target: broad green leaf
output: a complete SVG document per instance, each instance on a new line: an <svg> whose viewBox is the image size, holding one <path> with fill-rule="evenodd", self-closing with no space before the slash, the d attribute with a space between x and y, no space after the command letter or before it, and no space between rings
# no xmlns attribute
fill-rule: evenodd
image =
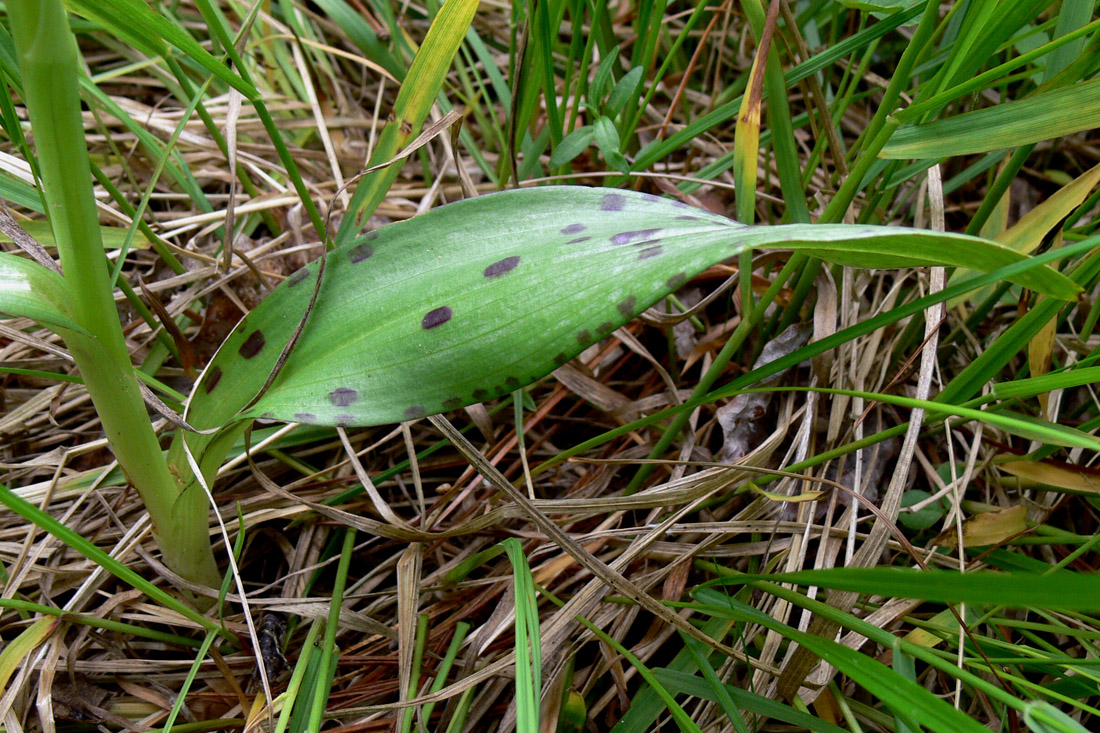
<svg viewBox="0 0 1100 733"><path fill-rule="evenodd" d="M1020 146L1067 135L1100 126L1100 79L1093 79L1021 99L927 123L899 128L878 157L898 159L921 158L939 158L984 152Z"/></svg>
<svg viewBox="0 0 1100 733"><path fill-rule="evenodd" d="M986 605L1002 605L1018 608L1026 607L1088 611L1100 610L1100 584L1095 576L1081 573L1061 572L1043 575L1028 573L1002 573L985 571L961 573L937 570L924 571L905 568L836 568L761 576L745 576L745 579L763 579L773 582L817 586L894 597L917 598L929 601Z"/></svg>
<svg viewBox="0 0 1100 733"><path fill-rule="evenodd" d="M10 253L0 253L0 313L27 317L52 330L64 329L87 334L74 320L69 310L65 297L67 290L64 279L58 274L35 262Z"/></svg>
<svg viewBox="0 0 1100 733"><path fill-rule="evenodd" d="M213 359L191 397L187 419L198 428L220 427L237 418L263 417L308 423L362 425L394 422L449 410L509 393L546 375L712 264L751 248L801 249L834 261L867 266L965 264L991 269L1023 260L1025 256L980 239L897 228L836 225L744 226L726 218L649 195L609 189L574 187L546 187L508 191L459 202L359 237L329 254L322 288L306 328L277 379L257 403L237 414L259 391L309 303L318 269L316 262L295 273L239 324ZM1045 266L1020 274L1019 282L1058 297L1075 296L1075 285Z"/></svg>

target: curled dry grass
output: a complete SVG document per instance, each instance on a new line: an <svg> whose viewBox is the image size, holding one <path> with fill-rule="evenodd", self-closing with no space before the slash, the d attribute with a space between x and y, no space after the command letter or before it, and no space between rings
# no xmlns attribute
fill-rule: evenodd
<svg viewBox="0 0 1100 733"><path fill-rule="evenodd" d="M995 508L1026 507L1028 536L994 531L997 559L1053 565L1095 531L1093 498L1025 489L996 467L997 455L1029 451L1028 442L973 424L934 424L917 439L890 438L858 452L858 440L909 421L909 411L853 397L782 391L731 409L728 399L694 410L687 430L637 493L623 492L661 434L658 426L637 427L550 464L562 452L684 399L745 313L737 262L704 272L679 294L685 305L732 285L675 328L636 321L528 391L520 441L507 400L448 416L504 478L525 488L534 505L576 544L659 601L676 604L704 581L732 573L854 565L911 566L913 560L888 527L822 479L861 489L870 502L894 505L914 487L932 493L933 525L903 532L917 547L967 533L963 518ZM252 437L256 468L239 456L219 476L216 498L237 550L253 613L291 614L286 648L292 667L330 617L333 586L347 579L333 640L340 656L329 673L313 662L301 695L327 684L327 717L351 731L423 724L430 730L488 730L515 720L513 565L495 547L505 537L520 540L537 590L545 711L566 731L577 710L590 729L605 729L646 702L638 668L676 668L694 643L593 574L478 472L426 421L353 431L262 425ZM175 317L192 312L190 364L201 365L235 321L277 281L323 251L255 111L224 90L202 100L254 189L242 191L211 132L196 115L178 133L168 167L153 181L162 146L176 133L184 109L163 69L103 33L81 34L83 56L104 101L84 114L92 157L134 209L150 190L144 220L186 267L173 274L140 234L122 275ZM162 726L194 665L198 672L175 719L199 730L241 727L259 687L253 650L217 641L202 655L197 625L155 604L52 537L7 511L0 515L6 640L27 629L42 605L66 611L15 669L1 704L8 730L45 726L49 717L137 728ZM340 187L362 167L398 87L348 39L356 24L297 5L293 29L261 12L248 42L259 84L321 213L338 219L348 196ZM148 579L169 587L187 587L156 560L143 507L115 468L81 385L13 371L3 378L3 483ZM475 53L507 70L516 39L504 4L485 2L474 23L483 48L466 48L448 87L451 103L469 107L463 139L441 135L414 154L370 223L402 219L471 193L495 190L510 169L508 120L525 114L538 131L552 118L595 122L561 86L580 72L578 49L558 49L555 103L526 96L510 111ZM726 624L698 612L690 619L729 654L706 657L724 683L756 695L731 716L720 694L675 697L702 730L752 729L777 716L798 727L806 706L783 698L806 678L818 730L897 730L896 711L759 624ZM977 302L943 312L945 346L922 361L920 324L882 327L783 375L783 383L910 395L935 394L1013 323L1029 304L1001 298L969 320ZM636 121L626 155L728 103L746 86L755 43L742 15L707 12L643 105L648 84L628 95ZM792 323L814 322L792 335L818 339L940 287L923 272L837 270L786 283L725 374L737 377ZM820 214L852 163L841 154L865 131L902 43L894 34L875 57L860 50L826 67L835 130L800 124L794 138L810 208ZM732 212L733 121L698 133L629 181L657 194L678 186L693 204ZM993 620L966 616L990 656L1094 657L1095 623L1088 615L992 609ZM989 179L967 168L979 158L946 162L946 195L917 174L854 209L879 221L928 226L925 200L949 230L965 230L982 203ZM1038 147L989 224L991 233L1098 161L1096 138L1082 135ZM851 597L843 609L931 648L960 653L958 626L942 606L899 598ZM5 368L69 374L72 365L56 338L24 321L0 322L0 358ZM1027 699L1053 678L1071 701L1058 704L1089 726L1096 679L1002 662L1017 675L1011 691ZM186 394L191 376L156 340L149 325L122 303L135 364L149 364L163 383ZM896 668L981 721L1012 715L973 687L919 665L909 672ZM1090 357L1096 345L1088 301L1047 335L1056 365ZM521 177L530 182L561 175L578 184L622 183L595 146L563 169L536 171L519 155ZM780 162L764 136L756 205L758 221L777 222L785 213ZM795 627L809 623L801 610L774 594L731 588L729 595ZM811 76L787 91L793 118L825 105L819 77ZM1062 418L1077 426L1096 413L1093 394L1082 388L1059 396ZM762 296L786 259L769 254L752 262L754 298ZM977 569L989 555L920 551L930 566ZM610 30L626 56L642 41L625 10ZM426 21L402 15L395 57L424 34ZM228 630L249 638L234 591L221 605ZM110 227L128 224L129 211L103 191L102 222ZM809 56L788 26L779 33L785 66ZM840 642L889 662L891 652L850 631ZM8 140L0 163L9 181L29 180ZM222 248L228 208L241 231L226 268ZM200 40L207 38L196 10L183 3L174 12ZM673 41L692 15L673 7L665 19ZM361 17L386 39L386 15L367 11ZM671 725L668 711L658 707L644 727ZM1095 554L1072 558L1071 570L1093 570ZM1026 353L1012 357L1004 375L1023 374ZM1057 456L1075 467L1090 458L1077 449ZM607 634L602 641L575 622L578 615ZM766 473L797 466L805 480ZM362 491L363 474L377 487L377 500ZM625 662L610 640L630 650L637 664ZM764 708L765 697L784 702L786 712ZM420 695L412 716L402 703ZM753 478L773 496L748 489Z"/></svg>

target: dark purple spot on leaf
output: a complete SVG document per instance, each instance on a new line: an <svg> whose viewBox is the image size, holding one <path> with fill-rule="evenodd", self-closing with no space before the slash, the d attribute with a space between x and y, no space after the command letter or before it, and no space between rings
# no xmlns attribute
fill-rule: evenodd
<svg viewBox="0 0 1100 733"><path fill-rule="evenodd" d="M588 236L584 236L571 240L566 244L578 244L588 241L592 238Z"/></svg>
<svg viewBox="0 0 1100 733"><path fill-rule="evenodd" d="M357 390L350 388L338 388L329 393L329 400L334 406L341 407L345 407L350 405L355 402L358 396Z"/></svg>
<svg viewBox="0 0 1100 733"><path fill-rule="evenodd" d="M615 325L611 322L603 322L597 327L597 331L602 334L606 334L611 332L615 329Z"/></svg>
<svg viewBox="0 0 1100 733"><path fill-rule="evenodd" d="M600 207L602 211L620 211L624 208L625 202L625 198L619 194L612 193L604 195Z"/></svg>
<svg viewBox="0 0 1100 733"><path fill-rule="evenodd" d="M680 272L668 278L666 282L667 287L673 289L677 288L688 280L686 273Z"/></svg>
<svg viewBox="0 0 1100 733"><path fill-rule="evenodd" d="M456 410L463 406L464 401L458 397L453 397L445 400L442 404L445 410Z"/></svg>
<svg viewBox="0 0 1100 733"><path fill-rule="evenodd" d="M263 412L259 417L259 419L270 420L274 419L274 414L270 412Z"/></svg>
<svg viewBox="0 0 1100 733"><path fill-rule="evenodd" d="M453 315L453 311L450 307L444 306L432 310L427 313L422 320L422 328L427 329L433 329L445 323L451 319Z"/></svg>
<svg viewBox="0 0 1100 733"><path fill-rule="evenodd" d="M641 194L641 198L646 201L652 203L660 203L663 199L656 195L648 193Z"/></svg>
<svg viewBox="0 0 1100 733"><path fill-rule="evenodd" d="M672 202L673 206L680 208L690 208L689 204L677 199L673 199Z"/></svg>
<svg viewBox="0 0 1100 733"><path fill-rule="evenodd" d="M677 220L694 221L700 221L704 220L700 217L691 215L680 215L676 217Z"/></svg>
<svg viewBox="0 0 1100 733"><path fill-rule="evenodd" d="M310 272L307 268L301 268L296 271L287 278L287 287L293 287L304 281L309 276Z"/></svg>
<svg viewBox="0 0 1100 733"><path fill-rule="evenodd" d="M618 302L617 309L624 318L632 318L636 310L637 300L635 296L630 295L619 303Z"/></svg>
<svg viewBox="0 0 1100 733"><path fill-rule="evenodd" d="M660 255L663 251L663 247L659 245L648 247L639 252L638 259L643 260Z"/></svg>
<svg viewBox="0 0 1100 733"><path fill-rule="evenodd" d="M250 359L256 356L262 349L266 342L264 335L259 329L251 333L239 349L239 354L246 359Z"/></svg>
<svg viewBox="0 0 1100 733"><path fill-rule="evenodd" d="M559 366L566 364L570 361L569 355L564 352L559 352L554 358L554 363Z"/></svg>
<svg viewBox="0 0 1100 733"><path fill-rule="evenodd" d="M593 339L592 334L586 329L582 329L577 333L576 337L578 342L582 344L587 346Z"/></svg>
<svg viewBox="0 0 1100 733"><path fill-rule="evenodd" d="M220 366L214 365L208 372L205 379L205 391L208 395L216 386L222 377L222 370Z"/></svg>
<svg viewBox="0 0 1100 733"><path fill-rule="evenodd" d="M505 379L505 385L508 391L513 391L517 390L520 386L520 381L516 377L510 376Z"/></svg>
<svg viewBox="0 0 1100 733"><path fill-rule="evenodd" d="M427 414L427 410L423 406L413 405L404 410L403 414L406 419L415 419L420 418Z"/></svg>
<svg viewBox="0 0 1100 733"><path fill-rule="evenodd" d="M361 262L371 257L374 253L373 247L369 244L365 243L361 243L350 249L349 254L349 261L353 264Z"/></svg>
<svg viewBox="0 0 1100 733"><path fill-rule="evenodd" d="M649 239L662 230L658 229L647 229L645 230L629 231L616 234L611 237L611 243L618 245L628 244L636 241Z"/></svg>
<svg viewBox="0 0 1100 733"><path fill-rule="evenodd" d="M473 391L472 395L473 399L479 402L483 402L489 399L491 395L490 395L489 391L483 388L478 388Z"/></svg>
<svg viewBox="0 0 1100 733"><path fill-rule="evenodd" d="M567 226L560 230L560 233L564 235L571 235L579 233L585 230L586 226L581 223L574 223Z"/></svg>
<svg viewBox="0 0 1100 733"><path fill-rule="evenodd" d="M317 421L317 416L312 413L295 413L294 417L297 422L304 423L311 423Z"/></svg>
<svg viewBox="0 0 1100 733"><path fill-rule="evenodd" d="M494 263L485 268L483 275L488 278L497 277L511 271L520 263L520 256L511 256Z"/></svg>

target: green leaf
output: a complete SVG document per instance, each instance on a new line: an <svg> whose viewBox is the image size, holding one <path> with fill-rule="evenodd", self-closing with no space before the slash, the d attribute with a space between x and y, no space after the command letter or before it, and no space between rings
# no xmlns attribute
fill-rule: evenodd
<svg viewBox="0 0 1100 733"><path fill-rule="evenodd" d="M719 599L715 589L703 588L693 594L701 600L712 599L712 603L696 606L699 612L719 615L758 624L802 645L846 675L891 709L908 711L914 720L932 730L946 733L981 732L986 730L982 725L937 697L920 685L906 678L874 659L834 641L798 631L748 605L732 599Z"/></svg>
<svg viewBox="0 0 1100 733"><path fill-rule="evenodd" d="M373 168L389 161L385 166L367 173L357 184L336 236L336 243L343 245L354 238L360 216L366 221L390 188L404 164L404 158L395 161L395 156L419 134L429 111L435 103L458 50L470 26L478 5L477 0L453 0L440 7L401 84L390 117L372 152L367 168Z"/></svg>
<svg viewBox="0 0 1100 733"><path fill-rule="evenodd" d="M613 68L619 57L620 46L616 45L605 55L597 69L587 93L588 105L598 107L602 100L606 89L610 81Z"/></svg>
<svg viewBox="0 0 1100 733"><path fill-rule="evenodd" d="M616 115L622 110L626 103L634 94L642 78L643 70L642 66L636 66L621 78L612 90L606 106L609 114Z"/></svg>
<svg viewBox="0 0 1100 733"><path fill-rule="evenodd" d="M1003 605L1017 608L1026 607L1088 611L1100 610L1100 584L1094 574L1060 572L1043 575L1022 572L1002 573L984 571L961 573L937 570L924 571L906 568L836 568L761 576L745 576L745 579L765 579L773 582L817 586L892 597L915 598L931 601L985 605Z"/></svg>
<svg viewBox="0 0 1100 733"><path fill-rule="evenodd" d="M1038 700L1033 700L1028 702L1024 715L1025 722L1034 733L1087 733L1088 729L1046 701Z"/></svg>
<svg viewBox="0 0 1100 733"><path fill-rule="evenodd" d="M570 162L588 148L596 134L595 129L590 125L585 125L566 136L554 150L549 162L550 168L557 168Z"/></svg>
<svg viewBox="0 0 1100 733"><path fill-rule="evenodd" d="M30 221L24 220L17 222L20 228L44 247L56 247L53 231L48 222L39 220ZM122 248L127 238L128 230L124 228L111 226L100 226L100 230L104 247L109 250ZM142 232L135 232L131 247L143 249L147 249L149 245L149 239ZM0 234L0 241L7 242L11 241L8 235Z"/></svg>
<svg viewBox="0 0 1100 733"><path fill-rule="evenodd" d="M239 418L263 417L316 424L368 425L411 419L504 395L541 378L623 324L703 269L752 247L806 250L845 263L961 264L988 270L1026 259L1024 255L976 238L896 228L836 225L749 226L666 199L623 190L559 186L514 190L459 202L356 238L328 255L325 280L307 326L278 377L256 405L237 413L257 394L306 309L317 274L317 262L295 273L237 326L208 367L189 401L188 421L200 428L219 427ZM1075 285L1045 266L1020 274L1019 282L1059 297L1076 295Z"/></svg>
<svg viewBox="0 0 1100 733"><path fill-rule="evenodd" d="M64 329L88 335L86 331L77 324L70 311L66 300L67 286L62 276L35 262L10 253L0 253L0 313L27 317L52 330Z"/></svg>
<svg viewBox="0 0 1100 733"><path fill-rule="evenodd" d="M207 51L202 45L180 28L139 0L66 0L65 4L68 9L94 22L129 45L152 57L169 55L171 51L169 43L212 74L237 90L250 100L260 99L259 91Z"/></svg>
<svg viewBox="0 0 1100 733"><path fill-rule="evenodd" d="M899 523L912 530L921 530L929 528L942 519L944 512L943 502L934 502L915 512L903 512L899 514L898 519ZM928 499L931 495L928 491L913 489L903 493L901 507L907 508Z"/></svg>
<svg viewBox="0 0 1100 733"><path fill-rule="evenodd" d="M899 128L881 152L879 157L896 159L949 157L1016 147L1071 134L1100 126L1100 78L1032 95L1027 98L923 124Z"/></svg>
<svg viewBox="0 0 1100 733"><path fill-rule="evenodd" d="M611 119L607 117L600 117L595 124L595 141L605 160L615 169L624 173L630 169L621 151L621 141L617 130Z"/></svg>

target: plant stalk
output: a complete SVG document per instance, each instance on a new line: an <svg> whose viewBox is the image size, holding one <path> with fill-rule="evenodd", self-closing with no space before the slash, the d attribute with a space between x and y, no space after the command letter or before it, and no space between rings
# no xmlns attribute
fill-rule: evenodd
<svg viewBox="0 0 1100 733"><path fill-rule="evenodd" d="M22 75L26 107L31 121L41 177L41 191L56 240L74 317L88 335L72 332L63 335L97 411L115 457L146 505L165 564L178 574L195 583L217 587L221 578L210 547L208 503L201 489L185 490L170 472L143 401L123 335L105 261L80 110L77 73L77 47L60 0L11 0L7 5Z"/></svg>

